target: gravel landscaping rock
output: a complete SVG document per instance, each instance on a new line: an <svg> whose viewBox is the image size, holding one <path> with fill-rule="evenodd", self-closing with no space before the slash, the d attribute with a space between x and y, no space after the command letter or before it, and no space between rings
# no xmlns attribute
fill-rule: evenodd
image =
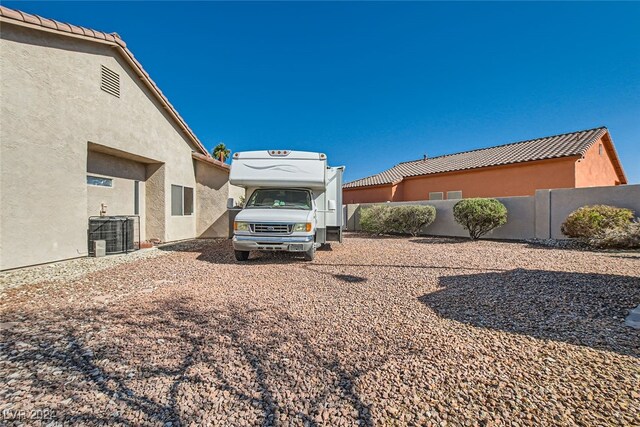
<svg viewBox="0 0 640 427"><path fill-rule="evenodd" d="M415 238L366 238L351 235L328 251L319 251L313 263L288 254L256 254L246 263L235 262L229 241L200 241L153 251L157 254L68 276L36 275L18 287L9 283L0 295L0 409L8 425L151 425L155 426L238 425L352 426L365 425L640 425L640 331L623 324L630 310L640 304L640 258L633 255L537 247L524 243Z"/></svg>

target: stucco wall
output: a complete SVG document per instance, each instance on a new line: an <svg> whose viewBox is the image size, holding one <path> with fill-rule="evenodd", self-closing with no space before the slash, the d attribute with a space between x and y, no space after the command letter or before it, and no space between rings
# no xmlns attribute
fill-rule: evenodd
<svg viewBox="0 0 640 427"><path fill-rule="evenodd" d="M524 239L533 238L535 214L533 197L525 196L521 197L498 198L506 207L509 213L507 222L504 226L489 233L485 238L506 239ZM394 202L387 204L392 206L399 205L430 205L436 207L436 220L422 231L425 235L442 236L464 237L469 235L453 218L453 206L460 200L434 200L432 201ZM354 230L360 230L359 224L361 209L373 204L347 205L347 229Z"/></svg>
<svg viewBox="0 0 640 427"><path fill-rule="evenodd" d="M228 237L228 226L229 222L226 205L229 192L228 173L216 167L201 161L193 160L196 173L196 210L198 210L196 236L202 238L215 238Z"/></svg>
<svg viewBox="0 0 640 427"><path fill-rule="evenodd" d="M576 164L576 187L610 186L619 184L620 180L612 163L611 154L612 147L604 138L600 138L600 140L593 144L586 152L583 159L578 160ZM602 145L602 152L599 150Z"/></svg>
<svg viewBox="0 0 640 427"><path fill-rule="evenodd" d="M445 197L448 191L462 191L463 198L483 197L533 196L536 189L570 188L575 185L575 178L574 167L576 159L570 159L550 160L538 162L532 162L433 175L405 178L400 184L403 188L403 200L422 200L427 199L430 192L443 192Z"/></svg>
<svg viewBox="0 0 640 427"><path fill-rule="evenodd" d="M628 208L634 211L636 216L640 217L640 185L619 185L621 186L597 187L556 190L550 192L550 233L552 238L563 238L560 228L563 222L569 214L578 208L586 205L603 204L621 207Z"/></svg>
<svg viewBox="0 0 640 427"><path fill-rule="evenodd" d="M351 189L343 189L343 202L347 204L356 203L369 203L393 201L393 197L394 193L392 185L383 185L385 186L366 187Z"/></svg>
<svg viewBox="0 0 640 427"><path fill-rule="evenodd" d="M506 207L508 211L508 220L506 224L488 234L484 238L521 240L535 238L545 239L549 238L564 239L559 227L568 215L576 209L583 206L597 204L605 204L629 208L635 211L636 215L640 217L640 185L625 185L621 186L598 187L575 189L538 190L535 196L529 196L498 198ZM458 200L449 200L433 201L393 202L389 205L411 204L430 205L436 207L436 221L422 231L426 234L438 236L468 236L467 232L453 220L453 206ZM356 231L361 230L359 222L362 208L373 204L348 204L347 209L347 230Z"/></svg>
<svg viewBox="0 0 640 427"><path fill-rule="evenodd" d="M145 239L145 191L146 169L145 164L97 152L89 151L87 162L87 174L94 176L112 178L112 187L107 187L91 185L87 185L87 216L98 216L103 204L107 205L106 215L135 215L135 182L138 181L139 195L139 212L141 228L140 232L142 241Z"/></svg>
<svg viewBox="0 0 640 427"><path fill-rule="evenodd" d="M0 269L4 269L86 255L86 226L89 207L86 181L88 144L92 143L151 159L164 165L161 172L153 177L156 189L153 194L156 199L164 191L165 200L155 200L151 207L147 202L146 211L162 209L164 213L155 215L147 237L157 237L165 241L196 237L196 217L171 217L170 203L166 201L172 184L196 188L191 153L195 148L115 50L108 46L3 23L0 42L0 89L2 97L0 108L1 209L0 230L1 240ZM121 94L119 98L100 90L102 64L120 75Z"/></svg>
<svg viewBox="0 0 640 427"><path fill-rule="evenodd" d="M246 197L244 188L229 184L228 187L229 192L228 193L228 198L232 198L236 204L237 204L239 200L243 197Z"/></svg>

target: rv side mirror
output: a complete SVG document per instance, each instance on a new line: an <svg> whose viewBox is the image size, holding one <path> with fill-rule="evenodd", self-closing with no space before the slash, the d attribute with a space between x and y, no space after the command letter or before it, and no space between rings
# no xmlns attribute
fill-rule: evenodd
<svg viewBox="0 0 640 427"><path fill-rule="evenodd" d="M331 210L336 210L336 201L334 200L328 200L328 209Z"/></svg>
<svg viewBox="0 0 640 427"><path fill-rule="evenodd" d="M235 207L234 206L235 203L233 198L228 198L227 201L227 209L231 209Z"/></svg>

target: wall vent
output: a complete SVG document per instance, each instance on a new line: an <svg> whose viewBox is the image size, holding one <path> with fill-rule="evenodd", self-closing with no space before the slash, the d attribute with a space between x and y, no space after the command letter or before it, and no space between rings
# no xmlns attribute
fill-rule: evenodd
<svg viewBox="0 0 640 427"><path fill-rule="evenodd" d="M101 68L101 89L106 92L110 94L119 98L120 96L120 76L115 72L102 65Z"/></svg>

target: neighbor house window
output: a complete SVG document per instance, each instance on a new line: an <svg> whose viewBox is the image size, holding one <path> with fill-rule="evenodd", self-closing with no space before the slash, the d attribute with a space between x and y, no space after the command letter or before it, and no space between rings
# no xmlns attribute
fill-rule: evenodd
<svg viewBox="0 0 640 427"><path fill-rule="evenodd" d="M448 191L447 194L447 199L462 199L462 191Z"/></svg>
<svg viewBox="0 0 640 427"><path fill-rule="evenodd" d="M430 192L429 195L429 200L443 200L443 192Z"/></svg>
<svg viewBox="0 0 640 427"><path fill-rule="evenodd" d="M601 144L599 144L599 155L602 156L603 154L603 145Z"/></svg>
<svg viewBox="0 0 640 427"><path fill-rule="evenodd" d="M87 176L87 184L96 186L109 187L113 187L113 180L110 178L106 178L88 175Z"/></svg>
<svg viewBox="0 0 640 427"><path fill-rule="evenodd" d="M193 188L180 186L176 185L171 185L171 207L172 215L174 216L193 215Z"/></svg>

